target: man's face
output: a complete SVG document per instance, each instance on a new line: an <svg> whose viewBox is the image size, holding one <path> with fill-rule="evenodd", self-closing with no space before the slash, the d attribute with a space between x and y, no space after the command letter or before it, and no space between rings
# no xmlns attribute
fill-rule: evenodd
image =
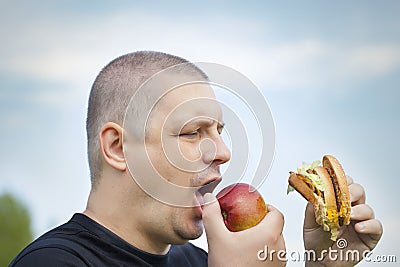
<svg viewBox="0 0 400 267"><path fill-rule="evenodd" d="M164 96L158 104L151 115L147 128L146 149L153 167L161 177L178 186L191 187L199 187L220 178L219 165L227 162L230 158L230 153L220 136L223 126L221 110L211 87L205 84L192 84L175 89ZM202 197L194 193L192 207L173 207L163 203L161 218L165 220L164 224L172 230L175 236L183 240L193 239L199 237L203 230L201 220L202 212L201 207Z"/></svg>

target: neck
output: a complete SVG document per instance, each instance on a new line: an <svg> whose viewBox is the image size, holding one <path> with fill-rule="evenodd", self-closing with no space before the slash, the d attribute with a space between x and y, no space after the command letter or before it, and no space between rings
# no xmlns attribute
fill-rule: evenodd
<svg viewBox="0 0 400 267"><path fill-rule="evenodd" d="M106 228L133 246L149 253L163 255L169 251L170 245L159 241L161 238L155 234L151 233L148 228L148 220L141 221L141 219L147 217L143 208L145 199L137 200L133 201L129 200L133 194L138 193L140 194L144 192L127 192L126 188L122 184L120 189L114 184L107 184L107 179L102 179L101 184L98 185L96 189L91 191L89 197L86 209L83 213L90 218Z"/></svg>

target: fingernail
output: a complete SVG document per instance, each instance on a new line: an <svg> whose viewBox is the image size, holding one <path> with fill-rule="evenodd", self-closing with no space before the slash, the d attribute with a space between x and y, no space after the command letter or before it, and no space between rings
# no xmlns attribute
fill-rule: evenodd
<svg viewBox="0 0 400 267"><path fill-rule="evenodd" d="M210 193L206 193L203 198L205 203L206 204L207 204L215 200L215 196L214 196Z"/></svg>
<svg viewBox="0 0 400 267"><path fill-rule="evenodd" d="M365 224L361 223L359 223L358 226L359 231L363 231L366 227L365 228Z"/></svg>

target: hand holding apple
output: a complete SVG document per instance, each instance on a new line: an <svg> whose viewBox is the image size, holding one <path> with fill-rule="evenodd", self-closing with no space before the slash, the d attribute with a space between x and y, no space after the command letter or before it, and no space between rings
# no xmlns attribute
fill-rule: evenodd
<svg viewBox="0 0 400 267"><path fill-rule="evenodd" d="M220 205L215 196L207 192L204 196L204 203L202 217L208 244L208 266L286 266L286 261L281 261L278 257L269 258L264 261L259 259L257 255L259 251L267 246L270 251L272 250L282 252L286 252L284 239L282 233L284 222L283 214L271 205L267 207L268 212L258 224L244 231L233 232L228 229L222 214ZM251 198L247 198L239 193L237 200L242 199L248 206L252 201L248 202ZM245 188L248 194L250 193L248 184ZM235 190L231 193L240 192Z"/></svg>
<svg viewBox="0 0 400 267"><path fill-rule="evenodd" d="M265 203L260 193L255 188L248 184L242 183L236 183L228 186L221 190L216 196L219 202L221 208L221 212L226 226L230 231L235 232L244 230L252 227L256 225L264 218L268 211Z"/></svg>

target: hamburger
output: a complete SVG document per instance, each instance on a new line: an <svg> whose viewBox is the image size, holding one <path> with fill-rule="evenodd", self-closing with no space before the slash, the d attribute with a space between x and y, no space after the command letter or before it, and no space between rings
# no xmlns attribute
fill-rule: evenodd
<svg viewBox="0 0 400 267"><path fill-rule="evenodd" d="M300 193L304 198L312 204L315 215L316 222L323 227L323 230L331 233L331 240L336 241L341 226L350 224L350 214L351 206L349 193L346 176L342 167L338 160L334 156L328 155L324 155L322 161L322 166L320 161L315 161L311 164L303 163L303 165L297 168L297 173L291 171L288 181L289 183L287 192L296 191Z"/></svg>

